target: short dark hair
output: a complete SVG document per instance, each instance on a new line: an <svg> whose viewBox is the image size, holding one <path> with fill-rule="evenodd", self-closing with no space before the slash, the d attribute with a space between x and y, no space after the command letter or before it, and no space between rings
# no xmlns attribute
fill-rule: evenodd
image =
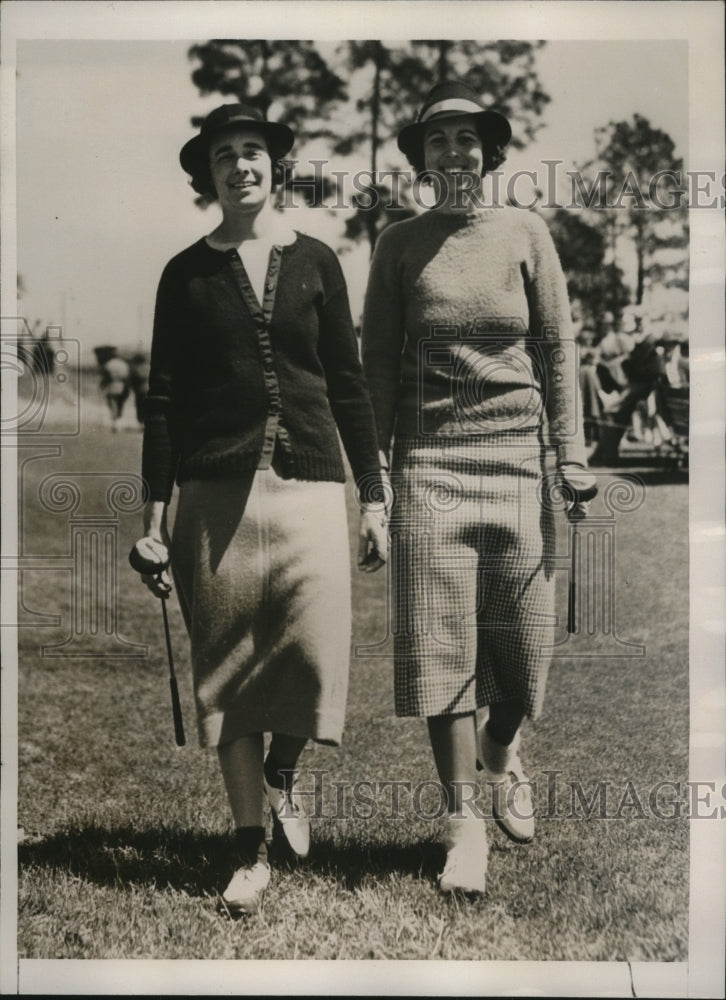
<svg viewBox="0 0 726 1000"><path fill-rule="evenodd" d="M506 160L506 146L496 143L492 138L491 131L487 128L477 124L476 130L482 145L483 159L482 176L498 168ZM415 170L417 177L425 176L429 174L425 167L425 158L422 132L406 154L411 165Z"/></svg>

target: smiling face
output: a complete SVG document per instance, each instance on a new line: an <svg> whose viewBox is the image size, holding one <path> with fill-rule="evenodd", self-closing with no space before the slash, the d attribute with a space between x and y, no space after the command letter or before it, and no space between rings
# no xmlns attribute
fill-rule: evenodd
<svg viewBox="0 0 726 1000"><path fill-rule="evenodd" d="M259 212L269 197L272 187L272 164L266 141L260 132L253 127L237 126L225 130L211 141L209 152L211 177L223 212Z"/></svg>
<svg viewBox="0 0 726 1000"><path fill-rule="evenodd" d="M446 203L453 203L456 199L456 192L467 191L477 194L481 191L481 181L484 170L482 143L478 132L468 116L430 121L426 127L423 143L425 169L446 175L450 180L447 189Z"/></svg>

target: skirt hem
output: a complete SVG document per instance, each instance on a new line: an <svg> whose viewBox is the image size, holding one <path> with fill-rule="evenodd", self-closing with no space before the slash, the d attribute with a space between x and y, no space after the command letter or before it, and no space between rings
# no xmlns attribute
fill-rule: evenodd
<svg viewBox="0 0 726 1000"><path fill-rule="evenodd" d="M341 745L344 721L344 713L330 713L320 714L311 725L304 725L296 722L284 721L276 722L267 717L251 718L249 713L245 713L244 717L227 712L219 712L198 719L197 728L200 747L211 748L231 742L239 738L261 732L282 734L307 739L326 745L336 747Z"/></svg>

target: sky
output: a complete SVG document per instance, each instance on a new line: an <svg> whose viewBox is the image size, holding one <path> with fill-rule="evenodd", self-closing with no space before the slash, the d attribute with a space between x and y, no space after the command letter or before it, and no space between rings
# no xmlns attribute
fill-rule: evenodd
<svg viewBox="0 0 726 1000"><path fill-rule="evenodd" d="M190 116L204 114L227 99L215 94L202 98L192 83L188 47L197 40L19 40L17 63L17 198L18 266L26 291L18 306L31 323L61 324L66 336L79 338L85 357L94 345L110 342L134 348L149 345L155 292L162 267L171 256L217 225L217 209L199 210L178 162L178 149L191 135ZM678 155L688 156L688 47L683 40L581 40L551 41L537 54L536 65L545 91L551 96L536 143L509 155L504 172L531 168L543 159L560 158L568 169L592 156L594 128L640 113L673 137ZM294 226L330 242L338 242L344 219L324 212L300 210L292 220ZM367 248L361 247L342 256L354 317L359 313L367 272Z"/></svg>

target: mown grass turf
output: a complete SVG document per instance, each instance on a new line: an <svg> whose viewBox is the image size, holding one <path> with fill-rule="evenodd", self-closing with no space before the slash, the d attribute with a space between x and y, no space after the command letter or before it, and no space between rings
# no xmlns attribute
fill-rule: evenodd
<svg viewBox="0 0 726 1000"><path fill-rule="evenodd" d="M31 624L19 631L19 823L25 831L20 845L19 955L28 958L356 958L582 960L684 960L687 952L688 843L685 798L688 736L687 591L687 487L680 477L645 470L646 501L636 512L618 517L615 580L617 630L621 638L646 644L645 657L612 656L613 646L599 636L577 646L579 657L554 659L543 718L526 727L522 758L537 788L538 832L532 846L516 846L491 823L488 893L480 900L441 897L434 883L442 861L439 821L415 814L416 787L435 778L423 720L394 718L384 576L354 573L354 646L344 747L313 747L302 756L303 783L317 812L310 859L295 868L278 854L261 913L235 922L220 911L219 896L230 874L231 822L214 754L196 747L187 645L178 608L170 601L175 653L189 746L179 751L174 745L160 609L126 565L126 552L141 530L137 513L119 516L120 633L128 640L149 645L145 659L44 657L39 650L67 636L71 597L69 574L63 568L25 573L20 618ZM65 441L61 458L39 458L25 466L21 483L24 552L64 557L68 552L69 514L48 511L36 502L38 484L51 472L138 471L141 435L131 429L112 437L91 406L82 437ZM436 791L429 785L416 802L429 816L436 812ZM38 612L61 616L61 627L38 628ZM392 782L407 782L394 808ZM381 641L380 656L358 647ZM351 518L351 551L355 550L355 517Z"/></svg>

